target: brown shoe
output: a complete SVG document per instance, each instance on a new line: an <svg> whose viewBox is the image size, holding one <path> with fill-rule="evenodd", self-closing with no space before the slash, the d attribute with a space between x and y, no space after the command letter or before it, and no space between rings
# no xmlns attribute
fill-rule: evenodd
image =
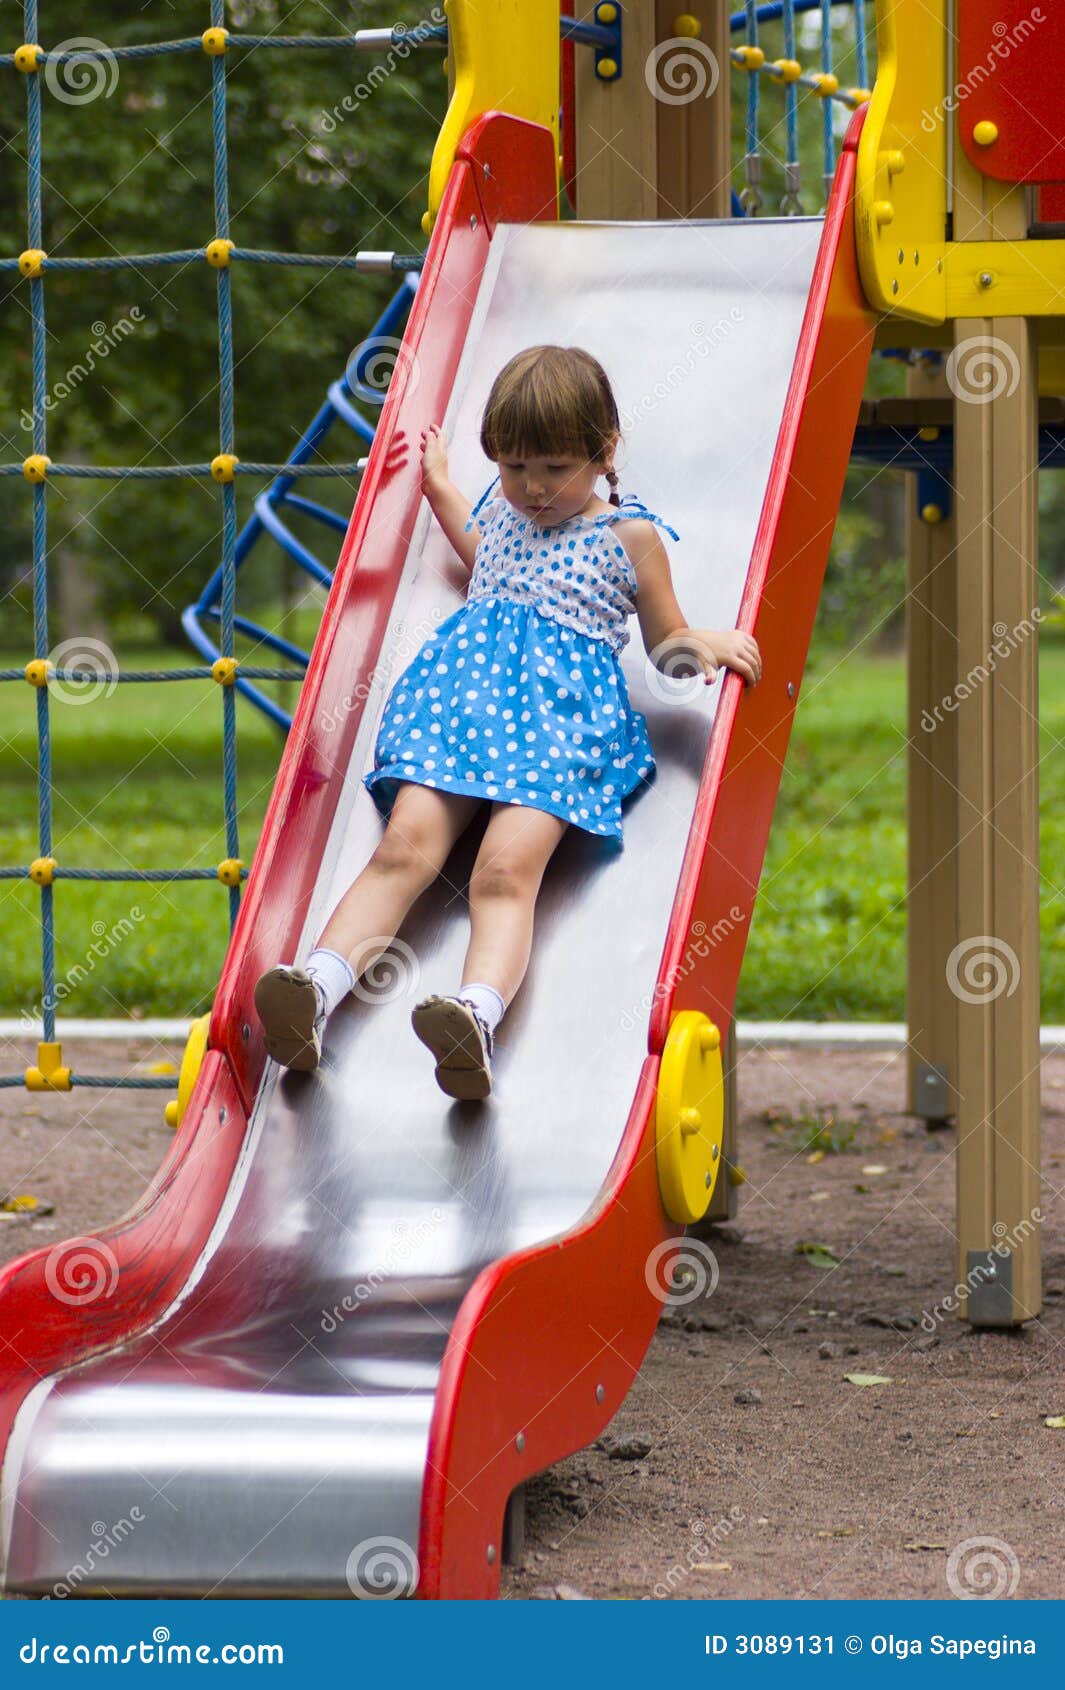
<svg viewBox="0 0 1065 1690"><path fill-rule="evenodd" d="M412 1025L417 1035L433 1054L436 1061L436 1079L442 1090L451 1097L462 1100L484 1100L490 1095L492 1084L490 1061L493 1051L492 1033L470 1003L455 997L433 995L418 1003L412 1013Z"/></svg>
<svg viewBox="0 0 1065 1690"><path fill-rule="evenodd" d="M320 1064L326 1015L320 1010L317 992L310 976L299 966L278 965L265 972L257 982L254 991L255 1006L263 1027L267 1053L281 1065L299 1071L312 1071Z"/></svg>

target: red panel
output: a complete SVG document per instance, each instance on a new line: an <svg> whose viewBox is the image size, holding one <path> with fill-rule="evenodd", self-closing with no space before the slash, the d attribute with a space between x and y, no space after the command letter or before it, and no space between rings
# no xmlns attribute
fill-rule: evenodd
<svg viewBox="0 0 1065 1690"><path fill-rule="evenodd" d="M246 1115L222 1054L212 1051L205 1056L201 1078L167 1156L150 1187L134 1210L114 1225L95 1232L74 1252L69 1242L47 1246L8 1264L0 1275L0 1459L18 1406L42 1377L122 1343L157 1319L178 1293L202 1251L229 1183L246 1129Z"/></svg>
<svg viewBox="0 0 1065 1690"><path fill-rule="evenodd" d="M763 680L752 690L733 672L724 681L662 961L649 1030L650 1050L661 1052L673 1013L689 1007L703 1011L725 1032L730 1019L803 670L813 626L871 352L875 319L865 302L858 273L851 202L858 140L866 108L859 110L849 126L827 211L803 327L737 625L755 634L763 657Z"/></svg>
<svg viewBox="0 0 1065 1690"><path fill-rule="evenodd" d="M255 982L266 967L293 959L323 858L367 692L422 499L417 452L398 465L391 450L398 431L415 444L424 425L443 416L472 312L494 220L529 221L556 216L554 144L549 130L492 112L478 120L460 150L445 193L403 342L406 354L392 378L258 844L213 1008L209 1044L226 1050L250 1111L262 1074L266 1055L251 998Z"/></svg>
<svg viewBox="0 0 1065 1690"><path fill-rule="evenodd" d="M1042 187L1039 197L1039 221L1046 223L1065 223L1065 182Z"/></svg>
<svg viewBox="0 0 1065 1690"><path fill-rule="evenodd" d="M716 937L712 929L673 1004L664 999L653 1025L652 1046L617 1158L602 1192L583 1223L565 1236L491 1266L470 1289L449 1340L431 1428L420 1541L421 1593L425 1598L485 1598L498 1593L500 1536L507 1497L523 1479L592 1440L613 1416L646 1351L662 1306L646 1273L650 1252L680 1231L662 1212L655 1167L653 1113L659 1051L674 1007L699 1007L727 1027L794 708L785 684L801 677L871 349L874 321L861 291L856 262L851 195L863 108L851 123L833 190L738 624L758 634L766 676L747 698L739 676L728 677L715 722L660 979L674 981L692 921L711 920L742 903L742 918Z"/></svg>
<svg viewBox="0 0 1065 1690"><path fill-rule="evenodd" d="M1065 182L1065 7L1057 0L1034 5L1028 0L963 0L958 9L958 48L955 99L961 141L969 161L984 173L1002 182ZM989 146L979 146L972 137L975 124L987 120L998 126L998 138Z"/></svg>
<svg viewBox="0 0 1065 1690"><path fill-rule="evenodd" d="M572 40L563 40L561 44L561 104L562 176L567 199L572 210L577 216L576 159L575 58L575 45ZM560 0L560 10L564 16L567 11L567 0Z"/></svg>

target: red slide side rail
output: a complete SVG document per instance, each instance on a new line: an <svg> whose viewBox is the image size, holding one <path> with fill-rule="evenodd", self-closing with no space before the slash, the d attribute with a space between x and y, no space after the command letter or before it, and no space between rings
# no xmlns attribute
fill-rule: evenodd
<svg viewBox="0 0 1065 1690"><path fill-rule="evenodd" d="M420 1537L421 1595L426 1598L490 1598L498 1593L503 1516L510 1492L532 1474L593 1440L612 1418L640 1366L663 1306L656 1290L655 1249L681 1230L664 1216L657 1183L652 1120L659 1055L674 1007L700 1008L727 1027L794 709L786 684L798 690L835 522L872 343L874 321L860 288L855 251L852 196L861 111L850 126L831 196L738 622L756 633L764 656L764 681L747 695L738 675L727 676L714 725L659 977L664 993L650 1032L651 1048L615 1161L597 1202L572 1232L487 1267L467 1294L448 1340L431 1428ZM710 924L738 904L742 915L673 990L694 920Z"/></svg>
<svg viewBox="0 0 1065 1690"><path fill-rule="evenodd" d="M555 218L555 151L549 130L494 112L480 118L460 148L438 217L404 340L405 352L389 389L259 841L212 1014L209 1048L180 1129L147 1193L125 1217L87 1237L35 1251L0 1268L0 1460L17 1410L40 1379L127 1342L158 1320L180 1292L203 1250L233 1177L266 1058L250 994L262 969L294 954L328 837L369 679L385 629L421 500L417 452L400 467L390 451L400 430L416 446L422 425L444 415L495 223Z"/></svg>

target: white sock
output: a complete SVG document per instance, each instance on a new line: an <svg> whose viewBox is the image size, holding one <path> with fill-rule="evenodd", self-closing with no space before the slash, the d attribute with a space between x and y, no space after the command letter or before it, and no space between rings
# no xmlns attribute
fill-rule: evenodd
<svg viewBox="0 0 1065 1690"><path fill-rule="evenodd" d="M490 985L482 983L472 983L461 987L457 997L470 1004L486 1023L490 1031L494 1032L505 1011L506 1006L502 997L496 989Z"/></svg>
<svg viewBox="0 0 1065 1690"><path fill-rule="evenodd" d="M303 966L305 971L315 984L321 1008L327 1015L332 1013L341 1000L352 990L355 984L355 975L348 961L336 952L326 948L315 948Z"/></svg>

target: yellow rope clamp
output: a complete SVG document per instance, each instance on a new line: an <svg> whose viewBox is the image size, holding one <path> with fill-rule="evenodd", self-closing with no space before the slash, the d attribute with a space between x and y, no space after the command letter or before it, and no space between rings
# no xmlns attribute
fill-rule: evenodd
<svg viewBox="0 0 1065 1690"><path fill-rule="evenodd" d="M36 279L42 275L43 265L47 255L42 249L27 249L20 254L18 261L19 272L22 277L28 279Z"/></svg>
<svg viewBox="0 0 1065 1690"><path fill-rule="evenodd" d="M228 858L219 863L216 871L218 879L225 885L231 887L239 886L242 871L246 865L242 859L236 858Z"/></svg>
<svg viewBox="0 0 1065 1690"><path fill-rule="evenodd" d="M14 63L17 70L25 74L29 74L37 71L39 67L39 60L43 50L38 44L23 44L14 51Z"/></svg>
<svg viewBox="0 0 1065 1690"><path fill-rule="evenodd" d="M236 244L230 239L226 238L215 238L205 247L205 255L208 263L215 268L227 268L230 263L230 255Z"/></svg>
<svg viewBox="0 0 1065 1690"><path fill-rule="evenodd" d="M212 676L219 684L229 686L233 685L236 678L238 666L238 660L231 656L224 656L216 659L212 666Z"/></svg>
<svg viewBox="0 0 1065 1690"><path fill-rule="evenodd" d="M175 1129L180 1125L196 1082L207 1047L211 1013L207 1012L192 1023L181 1064L178 1085L178 1096L166 1105L164 1115L167 1125Z"/></svg>
<svg viewBox="0 0 1065 1690"><path fill-rule="evenodd" d="M839 80L835 75L829 72L822 72L813 74L814 91L817 96L827 98L837 93L839 89Z"/></svg>
<svg viewBox="0 0 1065 1690"><path fill-rule="evenodd" d="M55 671L54 666L46 659L33 659L25 667L25 677L28 683L36 687L45 687Z"/></svg>
<svg viewBox="0 0 1065 1690"><path fill-rule="evenodd" d="M206 29L201 36L201 44L205 53L210 56L222 56L227 52L229 34L228 30L219 27Z"/></svg>
<svg viewBox="0 0 1065 1690"><path fill-rule="evenodd" d="M24 1075L26 1088L32 1091L69 1091L71 1087L71 1069L62 1065L61 1044L40 1042L38 1046L38 1065L27 1068Z"/></svg>
<svg viewBox="0 0 1065 1690"><path fill-rule="evenodd" d="M34 484L41 484L45 482L48 468L51 464L51 460L46 454L30 454L22 463L22 472L27 481Z"/></svg>
<svg viewBox="0 0 1065 1690"><path fill-rule="evenodd" d="M58 865L55 857L43 857L34 860L30 865L29 874L31 879L39 886L49 886L53 884L54 872Z"/></svg>
<svg viewBox="0 0 1065 1690"><path fill-rule="evenodd" d="M687 1225L701 1218L709 1206L721 1164L724 1115L724 1087L720 1031L701 1011L681 1010L672 1021L661 1058L656 1099L656 1164L663 1205L671 1221Z"/></svg>
<svg viewBox="0 0 1065 1690"><path fill-rule="evenodd" d="M235 470L239 460L233 453L220 453L213 458L210 467L210 472L214 480L221 484L227 484L233 482L235 475Z"/></svg>
<svg viewBox="0 0 1065 1690"><path fill-rule="evenodd" d="M798 80L802 73L802 67L798 60L782 58L772 62L771 74L776 73L784 83L792 83Z"/></svg>
<svg viewBox="0 0 1065 1690"><path fill-rule="evenodd" d="M764 50L757 46L742 46L731 51L731 56L734 62L742 68L750 72L756 72L765 62Z"/></svg>
<svg viewBox="0 0 1065 1690"><path fill-rule="evenodd" d="M845 91L848 100L856 106L864 103L870 100L873 94L870 89L859 87L853 87Z"/></svg>

